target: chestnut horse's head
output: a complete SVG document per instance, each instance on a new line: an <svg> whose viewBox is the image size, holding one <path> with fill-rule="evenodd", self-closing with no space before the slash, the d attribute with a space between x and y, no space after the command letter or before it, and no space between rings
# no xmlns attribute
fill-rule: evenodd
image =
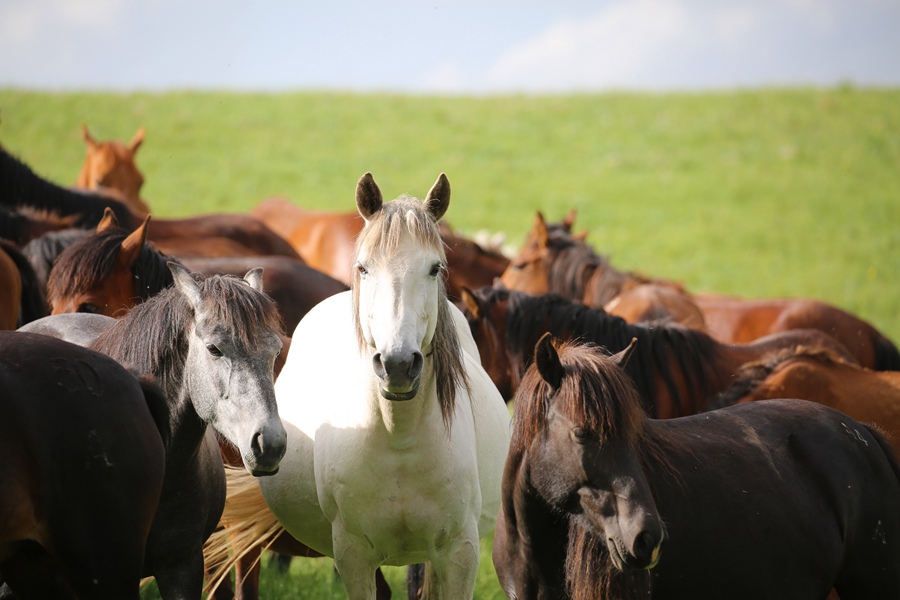
<svg viewBox="0 0 900 600"><path fill-rule="evenodd" d="M144 182L144 176L135 164L135 156L144 139L144 128L139 129L128 145L116 140L98 142L92 137L86 126L82 124L82 136L86 145L87 152L85 162L75 185L85 189L101 191L111 190L135 212L147 214L150 210L140 197L140 190Z"/></svg>

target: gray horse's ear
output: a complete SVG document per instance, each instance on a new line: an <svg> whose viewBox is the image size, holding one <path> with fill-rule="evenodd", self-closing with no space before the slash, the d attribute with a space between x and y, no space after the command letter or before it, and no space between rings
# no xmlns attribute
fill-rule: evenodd
<svg viewBox="0 0 900 600"><path fill-rule="evenodd" d="M429 191L424 201L428 210L433 216L435 221L439 221L445 213L449 205L451 191L449 181L445 173L441 173L432 187Z"/></svg>
<svg viewBox="0 0 900 600"><path fill-rule="evenodd" d="M371 173L367 172L359 179L356 190L356 202L359 213L367 222L383 207L383 199L382 194Z"/></svg>
<svg viewBox="0 0 900 600"><path fill-rule="evenodd" d="M256 291L263 292L263 267L258 267L250 270L246 273L243 279Z"/></svg>
<svg viewBox="0 0 900 600"><path fill-rule="evenodd" d="M619 367L624 369L633 353L638 340L635 336L634 336L628 346L620 352L610 356L610 360L615 363Z"/></svg>
<svg viewBox="0 0 900 600"><path fill-rule="evenodd" d="M535 347L535 361L538 371L541 376L551 387L551 389L556 390L560 387L564 373L564 369L561 363L556 349L554 346L551 334L547 331L537 343Z"/></svg>
<svg viewBox="0 0 900 600"><path fill-rule="evenodd" d="M189 270L179 263L168 261L167 265L173 276L176 288L186 297L195 309L199 306L201 297L199 285L193 278Z"/></svg>

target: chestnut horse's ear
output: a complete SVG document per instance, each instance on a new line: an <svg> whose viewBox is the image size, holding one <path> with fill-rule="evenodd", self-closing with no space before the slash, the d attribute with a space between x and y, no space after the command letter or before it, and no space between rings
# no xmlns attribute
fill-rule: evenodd
<svg viewBox="0 0 900 600"><path fill-rule="evenodd" d="M359 213L367 223L383 207L383 199L382 194L371 173L367 172L358 181L356 192L356 202Z"/></svg>
<svg viewBox="0 0 900 600"><path fill-rule="evenodd" d="M441 173L426 196L424 202L428 210L434 217L435 221L439 221L445 213L449 205L451 192L449 181L445 173Z"/></svg>
<svg viewBox="0 0 900 600"><path fill-rule="evenodd" d="M633 352L638 340L635 336L631 341L627 347L621 351L611 356L610 359L613 362L619 367L623 369L625 368Z"/></svg>
<svg viewBox="0 0 900 600"><path fill-rule="evenodd" d="M85 124L81 124L81 129L83 140L90 150L94 150L98 144L91 135L88 130Z"/></svg>
<svg viewBox="0 0 900 600"><path fill-rule="evenodd" d="M115 214L109 206L105 207L103 216L97 226L96 230L98 233L106 230L110 228L119 226L118 220Z"/></svg>
<svg viewBox="0 0 900 600"><path fill-rule="evenodd" d="M196 282L188 269L179 263L168 261L166 263L173 276L175 286L188 300L196 311L199 306L201 299L200 289L198 283Z"/></svg>
<svg viewBox="0 0 900 600"><path fill-rule="evenodd" d="M536 236L541 247L545 247L548 245L549 235L545 219L541 211L537 211L534 220L533 229L535 236Z"/></svg>
<svg viewBox="0 0 900 600"><path fill-rule="evenodd" d="M118 257L118 262L120 266L130 267L136 262L139 257L147 238L148 226L151 215L148 214L141 226L136 229L125 238L120 246Z"/></svg>
<svg viewBox="0 0 900 600"><path fill-rule="evenodd" d="M538 371L542 378L550 385L551 389L556 390L560 387L564 373L564 369L560 361L559 356L553 342L552 335L547 331L537 343L535 347L535 362Z"/></svg>
<svg viewBox="0 0 900 600"><path fill-rule="evenodd" d="M571 232L575 220L576 214L576 209L572 208L566 215L563 219L562 223L567 231Z"/></svg>
<svg viewBox="0 0 900 600"><path fill-rule="evenodd" d="M460 297L466 309L477 319L481 319L483 315L482 307L477 297L475 297L471 290L464 286L460 286Z"/></svg>
<svg viewBox="0 0 900 600"><path fill-rule="evenodd" d="M262 267L256 267L256 268L249 270L245 275L243 279L256 291L263 292L263 274L264 272Z"/></svg>
<svg viewBox="0 0 900 600"><path fill-rule="evenodd" d="M145 130L142 126L136 133L130 143L129 148L130 152L134 155L144 140Z"/></svg>

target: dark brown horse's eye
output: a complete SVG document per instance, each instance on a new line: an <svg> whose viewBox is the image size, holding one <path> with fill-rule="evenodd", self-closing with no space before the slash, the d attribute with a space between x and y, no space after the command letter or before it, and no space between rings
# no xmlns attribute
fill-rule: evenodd
<svg viewBox="0 0 900 600"><path fill-rule="evenodd" d="M213 356L218 357L222 356L222 352L213 344L207 344L206 348L207 348L208 352Z"/></svg>
<svg viewBox="0 0 900 600"><path fill-rule="evenodd" d="M87 313L96 314L100 313L100 309L97 305L90 303L83 303L78 307L77 312L82 313Z"/></svg>
<svg viewBox="0 0 900 600"><path fill-rule="evenodd" d="M575 428L573 431L574 436L579 440L587 440L592 437L592 433L590 429L582 428Z"/></svg>

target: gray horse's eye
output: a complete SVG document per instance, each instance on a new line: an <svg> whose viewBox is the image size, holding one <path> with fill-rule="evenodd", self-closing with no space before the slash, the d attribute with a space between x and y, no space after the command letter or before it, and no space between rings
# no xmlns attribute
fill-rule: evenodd
<svg viewBox="0 0 900 600"><path fill-rule="evenodd" d="M212 344L208 344L207 343L206 348L211 355L217 357L221 357L222 353L216 345Z"/></svg>

